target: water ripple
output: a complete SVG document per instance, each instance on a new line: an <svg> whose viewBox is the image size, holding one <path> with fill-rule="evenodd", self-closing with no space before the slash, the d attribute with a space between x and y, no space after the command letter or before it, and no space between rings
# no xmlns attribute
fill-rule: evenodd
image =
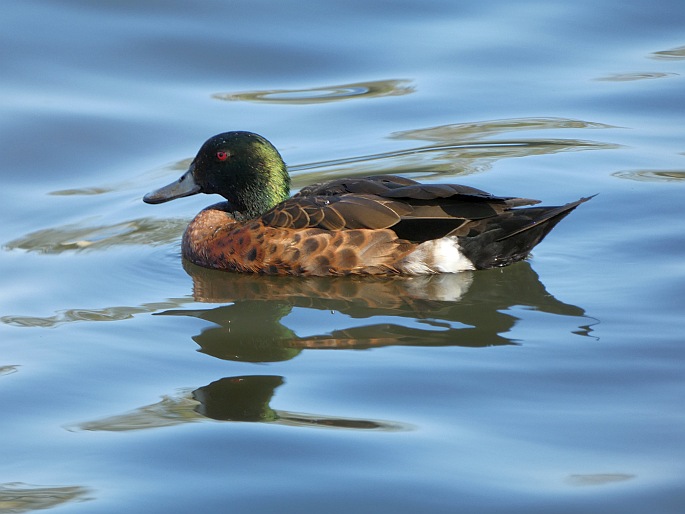
<svg viewBox="0 0 685 514"><path fill-rule="evenodd" d="M0 366L0 376L14 373L18 370L18 366L14 365L7 365L5 366Z"/></svg>
<svg viewBox="0 0 685 514"><path fill-rule="evenodd" d="M612 174L613 177L638 181L653 182L677 182L685 180L685 170L676 169L668 170L644 169L638 169L636 170L628 170L618 171Z"/></svg>
<svg viewBox="0 0 685 514"><path fill-rule="evenodd" d="M489 136L505 133L538 130L579 129L602 129L619 128L613 125L577 119L558 117L523 117L476 121L443 125L395 132L389 137L400 140L423 140L445 142L471 140L479 140Z"/></svg>
<svg viewBox="0 0 685 514"><path fill-rule="evenodd" d="M602 150L619 148L621 145L576 139L519 139L494 141L487 143L440 144L382 153L289 166L296 187L302 187L312 182L336 178L342 176L357 176L389 174L410 174L413 179L428 179L447 174L451 176L464 176L489 170L494 162L501 159L587 150Z"/></svg>
<svg viewBox="0 0 685 514"><path fill-rule="evenodd" d="M140 218L112 224L90 225L86 222L82 224L71 224L36 231L9 242L3 247L7 250L23 250L47 254L55 254L67 251L102 250L115 246L128 245L156 245L165 244L176 239L183 232L188 220L175 218L161 220L150 218Z"/></svg>
<svg viewBox="0 0 685 514"><path fill-rule="evenodd" d="M12 482L0 484L0 512L17 513L48 509L74 502L80 502L94 499L89 497L91 492L88 488L80 486L71 486L51 487L31 485L19 482Z"/></svg>
<svg viewBox="0 0 685 514"><path fill-rule="evenodd" d="M658 60L685 60L685 46L678 47L666 50L654 52L650 54L650 58Z"/></svg>
<svg viewBox="0 0 685 514"><path fill-rule="evenodd" d="M242 101L287 104L308 104L323 103L361 98L405 95L415 92L416 89L409 80L401 79L397 80L386 80L354 83L303 89L286 89L254 91L235 93L218 93L211 96L215 99L229 101Z"/></svg>
<svg viewBox="0 0 685 514"><path fill-rule="evenodd" d="M120 306L95 309L76 308L59 311L55 315L46 317L14 315L0 316L0 322L9 325L17 327L46 328L53 328L66 323L81 322L120 321L130 319L139 314L156 312L163 309L177 308L190 301L186 299L170 299L166 301L146 303L136 306ZM13 372L13 370L6 370L5 373ZM1 375L4 368L0 368Z"/></svg>
<svg viewBox="0 0 685 514"><path fill-rule="evenodd" d="M663 78L678 76L678 73L664 72L637 72L633 73L617 73L597 78L598 81L621 82L625 82Z"/></svg>
<svg viewBox="0 0 685 514"><path fill-rule="evenodd" d="M583 139L539 137L534 138L504 137L495 140L493 136L517 133L523 131L546 131L556 129L609 129L618 127L601 123L554 117L534 117L480 121L445 125L395 132L389 135L389 139L430 141L432 144L389 152L289 166L297 188L310 182L343 176L360 176L368 174L401 173L411 173L414 179L424 179L446 174L453 176L463 176L488 170L494 162L500 159L552 154L560 152L615 149L621 147L617 144Z"/></svg>
<svg viewBox="0 0 685 514"><path fill-rule="evenodd" d="M596 474L578 474L570 475L567 479L568 484L576 486L598 486L627 481L636 478L637 475L625 473L598 473Z"/></svg>

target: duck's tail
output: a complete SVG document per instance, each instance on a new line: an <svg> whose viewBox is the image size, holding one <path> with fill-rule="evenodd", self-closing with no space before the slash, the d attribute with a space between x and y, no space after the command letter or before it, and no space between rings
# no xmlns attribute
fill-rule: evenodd
<svg viewBox="0 0 685 514"><path fill-rule="evenodd" d="M473 263L475 268L482 269L505 266L524 259L530 252L559 222L579 205L591 199L594 195L560 206L548 206L513 209L491 218L481 221L482 225L474 228L470 234L458 237L462 253Z"/></svg>

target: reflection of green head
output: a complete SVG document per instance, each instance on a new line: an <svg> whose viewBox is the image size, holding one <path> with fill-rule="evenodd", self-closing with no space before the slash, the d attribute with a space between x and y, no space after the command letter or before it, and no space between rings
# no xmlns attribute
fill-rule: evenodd
<svg viewBox="0 0 685 514"><path fill-rule="evenodd" d="M264 421L275 421L279 416L269 407L269 403L274 393L275 389L285 382L281 376L241 376L220 379L194 391L192 396L201 403L195 409L198 413L216 420L257 422Z"/></svg>
<svg viewBox="0 0 685 514"><path fill-rule="evenodd" d="M289 360L299 354L301 350L292 347L292 342L298 339L295 333L281 323L281 319L292 311L292 306L284 302L262 301L244 301L202 312L201 318L215 323L221 326L207 328L192 339L200 346L201 352L221 359L248 362L275 362Z"/></svg>

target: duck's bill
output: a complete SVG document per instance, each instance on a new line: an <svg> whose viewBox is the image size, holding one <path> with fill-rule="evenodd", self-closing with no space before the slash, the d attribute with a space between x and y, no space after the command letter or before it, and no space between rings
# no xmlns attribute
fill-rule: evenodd
<svg viewBox="0 0 685 514"><path fill-rule="evenodd" d="M176 181L149 193L144 196L143 201L150 204L157 204L166 202L171 200L196 194L202 191L195 181L193 175L193 166L189 170Z"/></svg>

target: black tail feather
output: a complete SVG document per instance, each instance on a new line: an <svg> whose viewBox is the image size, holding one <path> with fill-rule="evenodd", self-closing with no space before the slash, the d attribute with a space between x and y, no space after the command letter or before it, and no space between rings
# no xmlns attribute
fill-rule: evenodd
<svg viewBox="0 0 685 514"><path fill-rule="evenodd" d="M475 227L470 234L459 238L460 245L466 257L470 259L478 269L484 269L505 266L526 258L530 252L559 222L579 205L589 200L592 196L561 206L547 207L533 207L510 210L498 216L484 220L483 226Z"/></svg>

